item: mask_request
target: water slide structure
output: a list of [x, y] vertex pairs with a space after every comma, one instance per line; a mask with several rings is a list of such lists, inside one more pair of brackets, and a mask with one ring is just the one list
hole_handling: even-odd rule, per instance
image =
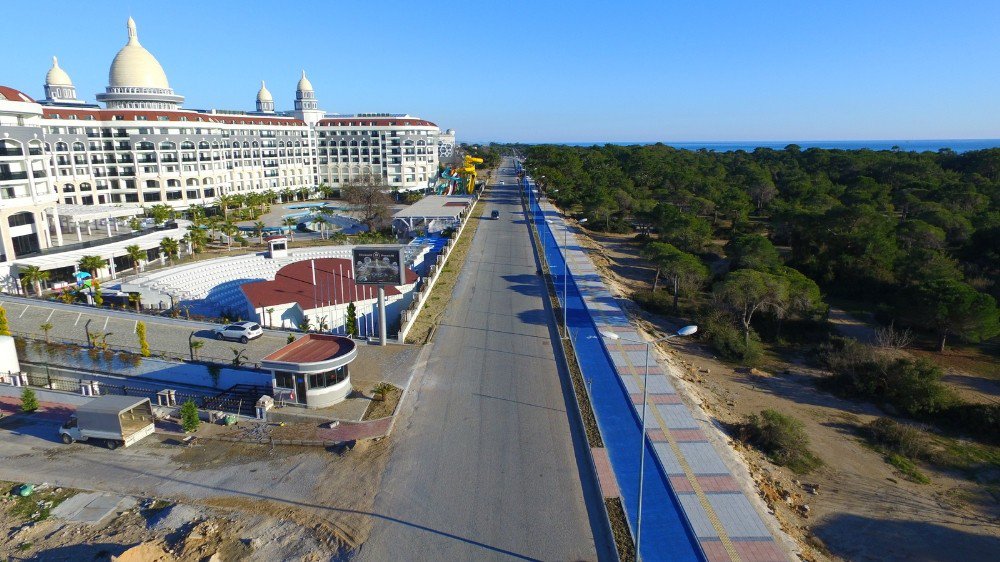
[[473, 157], [466, 155], [462, 164], [458, 167], [453, 168], [449, 166], [442, 171], [434, 187], [435, 191], [438, 195], [449, 195], [463, 193], [472, 194], [475, 188], [477, 175], [475, 164], [480, 164], [484, 161], [480, 158]]

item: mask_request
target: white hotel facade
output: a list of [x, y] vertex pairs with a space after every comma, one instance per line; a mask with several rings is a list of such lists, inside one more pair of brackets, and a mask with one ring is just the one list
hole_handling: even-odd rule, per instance
[[139, 43], [135, 22], [129, 17], [127, 41], [110, 66], [108, 88], [95, 96], [104, 107], [79, 100], [71, 80], [55, 58], [44, 82], [45, 100], [37, 101], [18, 90], [0, 85], [0, 264], [62, 244], [59, 209], [63, 206], [121, 207], [166, 204], [182, 210], [194, 204], [209, 205], [221, 194], [308, 189], [313, 190], [322, 183], [335, 188], [367, 173], [381, 176], [390, 189], [402, 191], [422, 189], [437, 175], [439, 154], [450, 155], [454, 144], [454, 130], [442, 131], [434, 123], [407, 115], [383, 114], [329, 115], [320, 108], [314, 90], [304, 71], [297, 85], [293, 111], [275, 112], [273, 97], [262, 82], [253, 112], [182, 110], [183, 97], [171, 90], [165, 73], [154, 56]]

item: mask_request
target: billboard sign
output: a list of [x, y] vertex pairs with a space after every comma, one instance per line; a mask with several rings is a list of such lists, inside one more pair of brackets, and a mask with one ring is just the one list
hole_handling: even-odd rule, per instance
[[403, 246], [395, 245], [355, 247], [352, 252], [352, 265], [354, 272], [355, 283], [361, 285], [389, 285], [396, 286], [405, 284], [405, 266]]

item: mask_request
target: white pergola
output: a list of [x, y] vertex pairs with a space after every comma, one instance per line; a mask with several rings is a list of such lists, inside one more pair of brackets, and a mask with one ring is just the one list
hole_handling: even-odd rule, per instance
[[473, 196], [453, 195], [449, 196], [441, 195], [428, 195], [415, 203], [395, 213], [392, 218], [401, 222], [411, 231], [421, 224], [425, 225], [435, 220], [445, 221], [456, 224], [474, 201]]
[[159, 247], [161, 241], [166, 238], [173, 238], [180, 243], [182, 238], [187, 232], [187, 227], [191, 221], [177, 220], [178, 228], [165, 230], [154, 230], [145, 235], [129, 238], [110, 241], [104, 244], [97, 244], [93, 246], [13, 260], [13, 265], [19, 267], [36, 266], [45, 271], [71, 267], [78, 270], [78, 263], [85, 256], [96, 255], [108, 260], [108, 274], [113, 280], [117, 274], [113, 258], [127, 255], [126, 247], [137, 244], [143, 251]]
[[64, 219], [67, 226], [75, 228], [78, 242], [82, 242], [82, 228], [86, 228], [87, 234], [91, 235], [92, 225], [104, 219], [108, 237], [112, 236], [112, 225], [117, 233], [119, 229], [118, 222], [112, 219], [139, 216], [145, 213], [141, 205], [82, 205], [60, 204], [52, 210], [52, 215], [56, 223], [57, 242], [59, 246], [63, 245], [61, 223]]

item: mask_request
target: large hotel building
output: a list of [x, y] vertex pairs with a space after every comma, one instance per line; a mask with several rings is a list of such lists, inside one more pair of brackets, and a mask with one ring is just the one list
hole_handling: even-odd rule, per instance
[[71, 79], [55, 59], [45, 78], [44, 101], [36, 101], [15, 88], [0, 87], [0, 264], [62, 245], [62, 233], [69, 224], [59, 209], [103, 208], [163, 204], [182, 209], [194, 204], [210, 205], [221, 194], [310, 189], [325, 183], [334, 188], [365, 174], [380, 176], [391, 190], [405, 191], [426, 188], [438, 172], [439, 155], [450, 156], [454, 143], [454, 131], [442, 131], [434, 123], [405, 114], [329, 115], [320, 108], [314, 89], [303, 70], [296, 89], [294, 110], [276, 113], [273, 98], [263, 82], [256, 98], [256, 112], [181, 109], [184, 98], [173, 91], [159, 62], [140, 44], [134, 20], [129, 17], [127, 42], [112, 60], [107, 89], [95, 97], [104, 107], [79, 100]]

